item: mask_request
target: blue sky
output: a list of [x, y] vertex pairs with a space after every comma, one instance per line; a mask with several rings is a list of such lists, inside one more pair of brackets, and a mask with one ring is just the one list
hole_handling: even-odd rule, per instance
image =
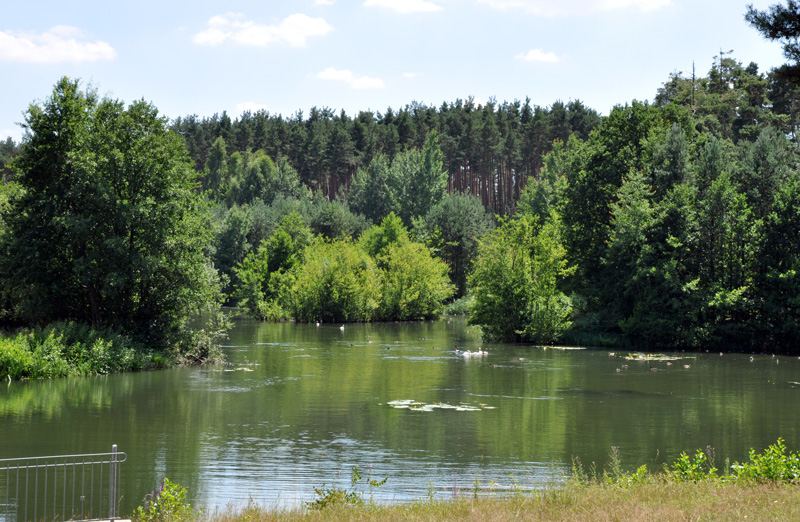
[[764, 71], [784, 63], [779, 43], [767, 42], [743, 20], [747, 2], [762, 10], [779, 0], [346, 0], [255, 1], [250, 0], [171, 2], [167, 0], [46, 2], [14, 0], [5, 4], [0, 22], [0, 65], [4, 74], [0, 87], [0, 138], [20, 139], [22, 132], [18, 126], [29, 103], [45, 99], [60, 76], [78, 77], [104, 95], [130, 102], [142, 98], [151, 102], [168, 118], [196, 114], [201, 117], [224, 111], [235, 117], [248, 108], [288, 116], [315, 106], [343, 110], [352, 115], [363, 109], [382, 113], [389, 107], [396, 109], [414, 101], [435, 106], [472, 96], [479, 102], [494, 98], [500, 102], [530, 97], [533, 104], [547, 106], [558, 100], [578, 100], [606, 115], [615, 104], [652, 99], [658, 88], [674, 70], [690, 74], [694, 61], [698, 75], [705, 75], [721, 49], [746, 64], [754, 60]]

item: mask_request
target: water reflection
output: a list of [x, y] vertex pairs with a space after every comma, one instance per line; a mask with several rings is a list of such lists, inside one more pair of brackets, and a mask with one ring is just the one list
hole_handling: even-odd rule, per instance
[[[313, 486], [348, 485], [352, 465], [389, 481], [374, 494], [378, 500], [401, 501], [471, 489], [476, 482], [497, 490], [532, 487], [558, 478], [574, 456], [603, 465], [611, 445], [619, 446], [624, 467], [645, 463], [654, 468], [675, 459], [680, 451], [715, 446], [719, 463], [745, 458], [750, 447], [762, 448], [783, 436], [791, 448], [800, 447], [799, 427], [794, 419], [800, 395], [800, 360], [767, 356], [705, 354], [673, 361], [632, 361], [597, 350], [567, 351], [482, 343], [479, 335], [460, 320], [347, 326], [344, 332], [336, 325], [268, 324], [240, 319], [226, 349], [231, 365], [101, 377], [15, 383], [0, 388], [0, 457], [109, 451], [114, 442], [129, 455], [123, 467], [123, 513], [130, 511], [165, 476], [187, 487], [199, 504], [212, 507], [253, 499], [268, 505], [291, 505], [314, 498]], [[473, 408], [397, 409], [389, 402], [411, 400], [423, 404], [467, 405]], [[488, 350], [487, 356], [465, 357], [456, 351]]]

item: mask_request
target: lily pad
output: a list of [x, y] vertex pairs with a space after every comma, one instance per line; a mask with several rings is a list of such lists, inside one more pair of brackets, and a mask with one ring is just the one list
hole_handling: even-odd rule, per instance
[[662, 354], [629, 353], [625, 358], [626, 360], [639, 361], [661, 361], [665, 362], [670, 361], [675, 361], [683, 359], [684, 357]]
[[462, 403], [458, 405], [454, 405], [446, 403], [434, 403], [428, 404], [413, 400], [398, 400], [386, 402], [388, 406], [398, 409], [408, 409], [409, 411], [430, 412], [439, 409], [444, 410], [467, 411], [478, 411], [484, 409], [496, 409], [496, 407], [484, 405], [476, 406]]

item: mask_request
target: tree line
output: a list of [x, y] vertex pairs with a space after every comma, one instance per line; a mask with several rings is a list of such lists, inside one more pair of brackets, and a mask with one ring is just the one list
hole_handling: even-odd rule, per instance
[[557, 102], [548, 107], [534, 106], [529, 100], [498, 103], [493, 100], [479, 106], [472, 98], [443, 104], [439, 108], [413, 103], [399, 110], [387, 109], [383, 114], [363, 110], [353, 117], [327, 108], [312, 108], [307, 117], [300, 111], [287, 118], [264, 111], [246, 112], [234, 120], [225, 112], [201, 119], [194, 115], [175, 119], [171, 127], [183, 135], [198, 172], [203, 172], [210, 160], [213, 166], [214, 142], [222, 137], [230, 154], [261, 150], [275, 161], [283, 157], [297, 172], [303, 185], [331, 200], [348, 192], [352, 179], [361, 168], [365, 168], [378, 156], [384, 156], [391, 162], [397, 154], [423, 148], [431, 131], [439, 135], [448, 192], [473, 193], [492, 213], [509, 214], [528, 177], [536, 175], [541, 165], [541, 155], [548, 151], [555, 139], [565, 140], [573, 133], [584, 140], [600, 120], [599, 114], [579, 101]]

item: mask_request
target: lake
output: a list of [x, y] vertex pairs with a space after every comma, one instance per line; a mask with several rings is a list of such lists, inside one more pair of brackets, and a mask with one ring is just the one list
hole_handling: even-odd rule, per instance
[[[122, 467], [122, 514], [128, 514], [165, 476], [186, 487], [194, 504], [212, 509], [254, 500], [271, 507], [290, 507], [315, 498], [314, 486], [349, 486], [352, 466], [375, 479], [388, 478], [386, 484], [372, 492], [377, 501], [401, 502], [430, 497], [448, 498], [456, 491], [471, 494], [477, 483], [484, 492], [536, 488], [562, 479], [576, 456], [588, 467], [593, 461], [602, 469], [612, 446], [618, 447], [624, 469], [646, 464], [653, 470], [697, 448], [715, 447], [717, 467], [746, 457], [750, 447], [760, 450], [783, 436], [791, 450], [800, 448], [800, 358], [765, 354], [675, 353], [673, 361], [626, 360], [628, 353], [483, 343], [479, 332], [460, 318], [430, 322], [374, 324], [270, 324], [239, 318], [224, 349], [230, 364], [88, 378], [4, 383], [0, 386], [0, 458], [63, 454], [109, 452], [113, 443], [129, 455]], [[489, 353], [465, 356], [464, 351]]]

